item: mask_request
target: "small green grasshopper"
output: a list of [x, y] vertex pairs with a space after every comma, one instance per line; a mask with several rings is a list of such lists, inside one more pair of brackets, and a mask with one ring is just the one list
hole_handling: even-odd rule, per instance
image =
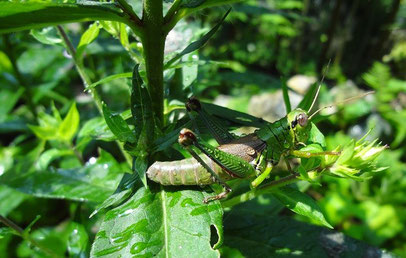
[[[337, 155], [341, 153], [328, 151], [313, 153], [299, 150], [299, 146], [305, 146], [308, 140], [311, 129], [314, 125], [310, 122], [312, 117], [321, 110], [328, 107], [321, 108], [309, 116], [309, 112], [313, 107], [319, 91], [319, 87], [310, 109], [306, 111], [299, 108], [294, 109], [284, 117], [272, 123], [263, 120], [263, 125], [254, 132], [245, 136], [238, 138], [230, 133], [218, 123], [216, 123], [202, 107], [201, 103], [195, 98], [191, 98], [186, 104], [186, 108], [189, 112], [197, 114], [193, 119], [201, 119], [219, 144], [217, 148], [202, 141], [190, 130], [185, 128], [180, 131], [178, 141], [194, 158], [167, 162], [155, 162], [147, 169], [147, 175], [151, 180], [164, 185], [209, 185], [215, 183], [222, 185], [224, 190], [221, 194], [204, 199], [205, 203], [215, 200], [225, 198], [231, 190], [226, 181], [237, 178], [247, 179], [254, 178], [251, 182], [251, 186], [255, 188], [267, 178], [275, 165], [277, 165], [283, 156], [289, 170], [291, 169], [286, 157], [309, 158], [324, 155]], [[202, 154], [198, 155], [192, 148], [199, 149]]]

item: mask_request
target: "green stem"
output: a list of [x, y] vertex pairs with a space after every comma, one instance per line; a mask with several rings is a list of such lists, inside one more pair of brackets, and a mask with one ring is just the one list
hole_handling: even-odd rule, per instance
[[162, 0], [145, 0], [143, 8], [143, 18], [144, 32], [141, 39], [144, 50], [143, 51], [146, 69], [147, 83], [150, 94], [153, 100], [152, 106], [156, 119], [157, 117], [162, 124], [163, 122], [163, 71], [164, 51], [166, 34], [163, 29], [163, 5]]
[[[92, 97], [101, 116], [103, 117], [102, 101], [95, 87], [89, 87], [92, 83], [92, 82], [86, 73], [82, 63], [76, 57], [76, 51], [74, 47], [66, 33], [62, 27], [62, 26], [58, 25], [57, 28], [66, 46], [68, 52], [71, 56], [75, 64], [77, 70], [83, 82], [86, 90], [88, 89]], [[132, 167], [132, 157], [125, 151], [122, 143], [116, 140], [118, 147], [119, 147], [129, 166]]]
[[140, 27], [142, 26], [142, 22], [133, 10], [131, 6], [128, 4], [126, 0], [117, 0], [118, 4], [119, 2], [119, 7], [126, 13], [130, 16], [130, 18], [134, 24], [135, 26]]
[[92, 83], [90, 79], [86, 73], [82, 62], [77, 59], [76, 54], [76, 50], [71, 42], [69, 38], [64, 30], [61, 25], [57, 25], [57, 29], [61, 36], [66, 46], [67, 51], [72, 58], [76, 67], [77, 70], [84, 84], [86, 90], [87, 88], [95, 102], [97, 108], [102, 115], [102, 102], [100, 97], [96, 89], [94, 88], [89, 88], [89, 87]]
[[14, 230], [16, 234], [25, 240], [29, 242], [34, 246], [35, 246], [45, 254], [50, 257], [62, 257], [55, 253], [51, 250], [39, 243], [29, 235], [29, 233], [25, 231], [20, 227], [17, 225], [12, 221], [0, 215], [0, 222], [1, 222], [10, 228]]
[[231, 208], [236, 205], [241, 203], [244, 202], [251, 200], [260, 195], [271, 192], [276, 189], [287, 185], [297, 181], [299, 180], [298, 178], [299, 174], [298, 173], [294, 173], [294, 174], [287, 176], [275, 181], [273, 181], [269, 183], [253, 189], [247, 192], [230, 199], [223, 202], [222, 203], [223, 208]]
[[171, 20], [173, 16], [179, 9], [180, 5], [182, 2], [182, 0], [175, 0], [173, 4], [171, 6], [164, 18], [164, 23], [166, 23]]

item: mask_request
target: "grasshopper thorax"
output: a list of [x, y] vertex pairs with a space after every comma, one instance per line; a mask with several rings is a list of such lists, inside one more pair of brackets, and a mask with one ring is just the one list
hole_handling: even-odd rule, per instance
[[309, 123], [308, 115], [307, 112], [299, 108], [292, 110], [287, 116], [288, 123], [288, 127], [291, 135], [295, 142], [295, 144], [301, 143], [305, 143], [308, 139], [311, 127], [311, 123]]

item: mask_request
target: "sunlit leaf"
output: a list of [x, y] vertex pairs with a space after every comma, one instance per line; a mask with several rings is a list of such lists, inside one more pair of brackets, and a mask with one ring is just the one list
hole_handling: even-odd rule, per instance
[[68, 113], [64, 119], [63, 120], [58, 129], [58, 135], [64, 140], [70, 142], [78, 129], [80, 119], [79, 118], [79, 113], [76, 107], [76, 103], [73, 103], [70, 108]]
[[317, 202], [307, 195], [291, 187], [282, 187], [271, 193], [289, 209], [298, 214], [308, 217], [313, 220], [329, 228], [333, 228], [326, 220], [317, 203]]
[[153, 193], [142, 187], [134, 196], [121, 206], [107, 212], [92, 247], [91, 256], [96, 257], [107, 255], [114, 256], [129, 256], [127, 254], [143, 256], [174, 257], [219, 257], [219, 252], [212, 249], [210, 244], [211, 234], [210, 227], [214, 226], [214, 234], [219, 234], [219, 242], [222, 242], [222, 209], [218, 202], [203, 204], [203, 198], [207, 196], [204, 192], [187, 190], [179, 191], [161, 191]]
[[76, 54], [77, 58], [81, 58], [86, 47], [92, 42], [96, 39], [99, 33], [99, 26], [97, 22], [96, 22], [89, 26], [89, 27], [82, 35], [78, 44]]
[[137, 140], [136, 139], [133, 132], [123, 118], [118, 114], [114, 114], [110, 111], [106, 105], [103, 105], [103, 114], [106, 122], [108, 126], [113, 133], [120, 141], [125, 142], [127, 141], [133, 143]]
[[66, 23], [99, 20], [106, 20], [126, 22], [127, 20], [122, 17], [121, 12], [114, 4], [106, 3], [96, 3], [92, 1], [83, 1], [79, 4], [43, 2], [29, 1], [31, 2], [10, 2], [0, 2], [0, 32], [10, 32], [35, 28], [38, 28]]

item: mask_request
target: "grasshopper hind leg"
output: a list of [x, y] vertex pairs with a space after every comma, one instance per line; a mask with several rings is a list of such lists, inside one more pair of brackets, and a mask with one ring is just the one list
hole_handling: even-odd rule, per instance
[[179, 143], [198, 161], [211, 175], [216, 183], [220, 184], [223, 187], [224, 191], [219, 194], [215, 196], [208, 197], [203, 200], [203, 202], [207, 204], [208, 202], [222, 199], [227, 197], [228, 193], [229, 193], [233, 190], [223, 181], [219, 177], [206, 162], [204, 162], [200, 156], [191, 148], [191, 145], [197, 141], [195, 136], [194, 133], [187, 129], [183, 129], [180, 133], [179, 138]]

